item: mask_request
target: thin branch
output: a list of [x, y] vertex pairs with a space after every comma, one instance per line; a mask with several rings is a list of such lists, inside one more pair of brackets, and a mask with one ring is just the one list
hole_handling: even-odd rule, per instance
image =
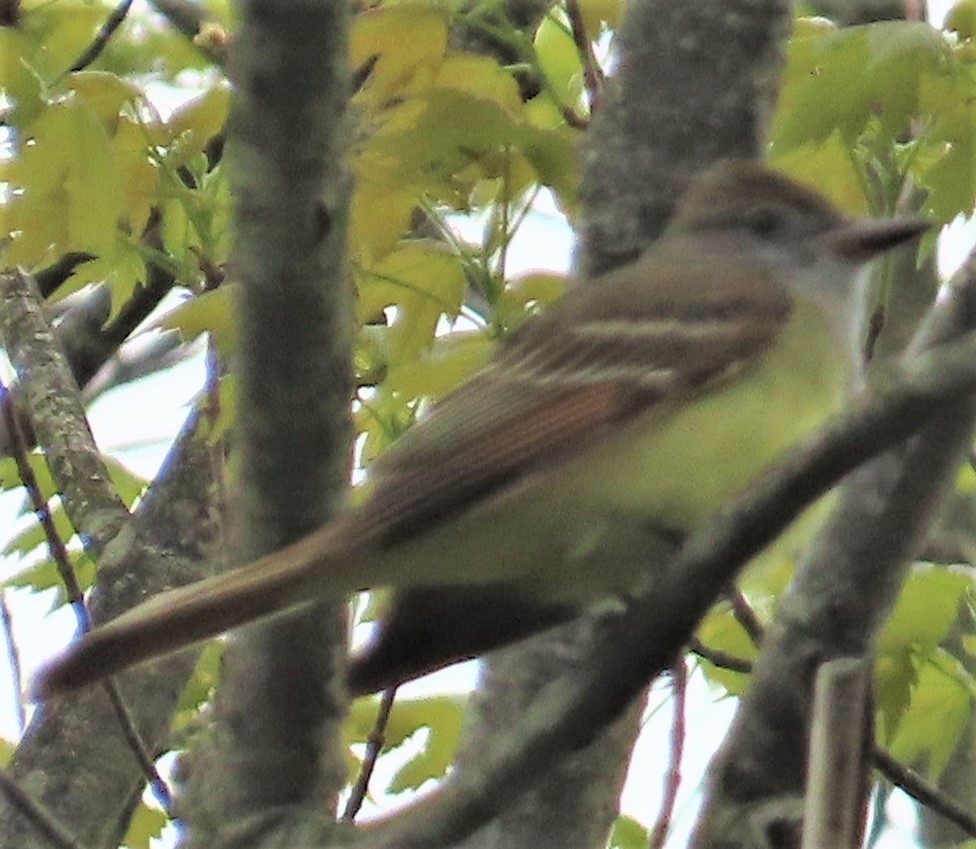
[[681, 781], [680, 767], [686, 738], [687, 672], [682, 657], [672, 667], [672, 686], [674, 694], [674, 712], [672, 726], [669, 764], [660, 811], [651, 832], [652, 836], [649, 845], [649, 849], [663, 849], [667, 838]]
[[36, 517], [44, 532], [48, 548], [67, 593], [68, 600], [76, 616], [79, 633], [87, 633], [92, 626], [85, 603], [83, 591], [78, 581], [65, 544], [55, 526], [49, 506], [43, 495], [28, 459], [25, 442], [16, 413], [12, 394], [7, 387], [0, 382], [0, 405], [5, 426], [10, 438], [13, 456], [21, 482], [26, 490]]
[[0, 768], [0, 791], [17, 811], [23, 814], [57, 849], [87, 849], [74, 836], [65, 831], [58, 821], [41, 805], [31, 798], [6, 770]]
[[722, 650], [707, 646], [694, 636], [689, 642], [689, 648], [694, 653], [718, 668], [745, 674], [750, 673], [754, 664], [750, 661]]
[[971, 837], [976, 838], [976, 816], [964, 807], [950, 798], [916, 771], [898, 761], [882, 748], [875, 746], [873, 753], [873, 762], [877, 769], [896, 786], [928, 808], [956, 825], [968, 833]]
[[159, 773], [147, 746], [137, 728], [135, 718], [120, 693], [115, 678], [110, 678], [103, 681], [103, 689], [108, 697], [117, 718], [125, 740], [135, 757], [155, 796], [167, 815], [172, 819], [172, 795], [167, 784]]
[[96, 258], [94, 254], [78, 251], [65, 253], [55, 262], [36, 272], [35, 277], [41, 296], [46, 299], [52, 294], [73, 274], [77, 267]]
[[[42, 494], [28, 459], [10, 391], [0, 382], [0, 407], [12, 444], [14, 457], [22, 483], [27, 491], [36, 515], [44, 531], [48, 546], [77, 618], [79, 633], [87, 633], [91, 627], [91, 620], [80, 584], [63, 541], [54, 525], [50, 510]], [[107, 680], [104, 685], [125, 738], [161, 805], [169, 812], [172, 806], [172, 799], [168, 788], [156, 769], [147, 747], [139, 733], [131, 713], [123, 701], [114, 680]], [[9, 643], [13, 652], [13, 642], [10, 636]], [[19, 681], [19, 665], [15, 667]]]
[[121, 0], [101, 27], [92, 43], [78, 58], [69, 69], [68, 73], [78, 72], [92, 64], [101, 54], [107, 46], [112, 37], [124, 21], [134, 0]]
[[738, 586], [732, 585], [727, 592], [727, 596], [730, 602], [734, 617], [752, 641], [757, 647], [762, 641], [765, 629], [745, 595]]
[[385, 689], [382, 694], [376, 719], [367, 741], [367, 746], [363, 762], [342, 817], [344, 821], [353, 821], [358, 813], [366, 796], [368, 788], [376, 763], [385, 743], [387, 726], [396, 695], [396, 687]]
[[596, 60], [591, 41], [587, 34], [578, 0], [566, 0], [566, 9], [570, 24], [573, 38], [583, 69], [584, 82], [588, 95], [591, 114], [601, 110], [603, 103], [603, 72]]
[[14, 685], [13, 689], [19, 736], [22, 735], [26, 726], [26, 717], [22, 695], [23, 691], [23, 677], [19, 651], [14, 637], [12, 616], [7, 601], [5, 591], [0, 590], [0, 619], [7, 644], [8, 656]]

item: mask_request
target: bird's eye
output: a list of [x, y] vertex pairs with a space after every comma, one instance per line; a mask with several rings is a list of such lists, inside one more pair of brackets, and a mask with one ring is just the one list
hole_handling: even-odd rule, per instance
[[768, 238], [780, 232], [785, 224], [784, 217], [781, 210], [771, 206], [757, 206], [748, 210], [746, 214], [745, 223], [750, 232], [761, 238]]

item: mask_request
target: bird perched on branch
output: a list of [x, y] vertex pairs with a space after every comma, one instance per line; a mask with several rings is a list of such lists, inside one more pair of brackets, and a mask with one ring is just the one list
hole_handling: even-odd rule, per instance
[[160, 596], [87, 634], [42, 673], [37, 690], [43, 697], [59, 693], [242, 624], [325, 597], [341, 597], [362, 589], [393, 586], [398, 592], [376, 640], [350, 668], [350, 686], [355, 693], [379, 688], [461, 657], [478, 654], [564, 619], [595, 600], [630, 589], [647, 564], [646, 552], [621, 542], [619, 528], [638, 523], [675, 540], [690, 531], [835, 410], [855, 364], [852, 289], [860, 265], [921, 233], [927, 225], [916, 219], [849, 219], [818, 194], [756, 163], [727, 161], [692, 181], [663, 236], [633, 263], [573, 288], [559, 303], [508, 338], [483, 370], [441, 401], [374, 466], [371, 497], [299, 542], [228, 573]]

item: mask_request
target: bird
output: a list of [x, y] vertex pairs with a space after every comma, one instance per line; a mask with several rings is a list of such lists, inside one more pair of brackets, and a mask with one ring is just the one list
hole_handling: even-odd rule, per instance
[[373, 641], [351, 663], [348, 682], [354, 695], [379, 689], [461, 658], [475, 656], [571, 617], [599, 600], [627, 594], [652, 560], [639, 546], [620, 543], [619, 528], [637, 524], [668, 540], [680, 540], [839, 408], [858, 368], [855, 279], [868, 261], [924, 232], [929, 223], [915, 217], [884, 219], [847, 217], [817, 192], [753, 160], [723, 160], [690, 180], [663, 235], [633, 262], [576, 284], [560, 301], [504, 339], [485, 368], [438, 402], [371, 467], [369, 497], [306, 537], [238, 569], [160, 595], [85, 634], [41, 672], [34, 689], [41, 699], [68, 692], [115, 672], [239, 626], [323, 598], [340, 598], [364, 589], [393, 588], [393, 599]]

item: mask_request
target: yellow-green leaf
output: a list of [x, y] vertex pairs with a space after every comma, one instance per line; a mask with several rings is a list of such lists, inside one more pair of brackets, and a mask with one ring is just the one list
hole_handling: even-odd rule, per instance
[[366, 83], [357, 95], [358, 99], [383, 105], [398, 94], [402, 94], [416, 86], [418, 73], [425, 70], [421, 77], [423, 84], [429, 85], [440, 63], [447, 45], [448, 18], [445, 12], [419, 3], [405, 3], [400, 5], [379, 7], [356, 16], [350, 33], [349, 54], [353, 68], [360, 69], [373, 62]]
[[974, 587], [971, 569], [957, 570], [946, 567], [920, 565], [915, 568], [904, 585], [895, 607], [877, 639], [876, 649], [879, 654], [896, 651], [909, 647], [918, 652], [931, 652], [944, 640], [955, 623], [959, 607], [966, 595]]
[[901, 761], [923, 767], [934, 780], [940, 776], [970, 719], [973, 708], [972, 683], [968, 675], [956, 660], [941, 650], [933, 662], [926, 664], [920, 672], [918, 684], [913, 688], [910, 704], [890, 745], [891, 754]]
[[534, 45], [539, 65], [545, 75], [548, 85], [548, 89], [558, 100], [562, 106], [578, 107], [583, 89], [583, 74], [579, 51], [565, 22], [551, 14], [542, 21], [535, 35]]
[[439, 243], [418, 240], [404, 243], [360, 276], [360, 315], [371, 317], [387, 306], [396, 306], [398, 310], [390, 331], [390, 364], [415, 359], [420, 351], [431, 346], [438, 321], [442, 315], [456, 316], [460, 308], [465, 286], [465, 277], [458, 258], [445, 250]]
[[229, 87], [221, 84], [209, 89], [180, 108], [157, 131], [161, 141], [165, 139], [171, 146], [169, 156], [169, 160], [173, 166], [183, 165], [192, 157], [203, 152], [210, 140], [223, 129], [230, 109], [231, 95]]
[[152, 839], [158, 839], [161, 835], [164, 828], [169, 822], [168, 816], [160, 810], [149, 806], [142, 801], [136, 808], [129, 822], [128, 830], [122, 844], [130, 849], [149, 849]]
[[190, 342], [202, 333], [208, 332], [213, 334], [220, 353], [226, 356], [235, 353], [237, 341], [237, 284], [226, 284], [217, 289], [194, 297], [187, 298], [158, 321], [158, 326], [167, 329], [179, 331], [184, 341]]
[[446, 56], [433, 82], [434, 86], [465, 91], [481, 99], [495, 103], [515, 118], [522, 113], [522, 101], [516, 81], [511, 73], [499, 65], [497, 61], [489, 57], [466, 53], [454, 53]]
[[385, 382], [385, 389], [408, 398], [423, 397], [437, 399], [457, 387], [485, 365], [494, 348], [494, 344], [484, 333], [478, 332], [455, 333], [436, 339], [430, 349], [422, 354], [416, 361], [412, 361], [401, 367], [392, 367]]

